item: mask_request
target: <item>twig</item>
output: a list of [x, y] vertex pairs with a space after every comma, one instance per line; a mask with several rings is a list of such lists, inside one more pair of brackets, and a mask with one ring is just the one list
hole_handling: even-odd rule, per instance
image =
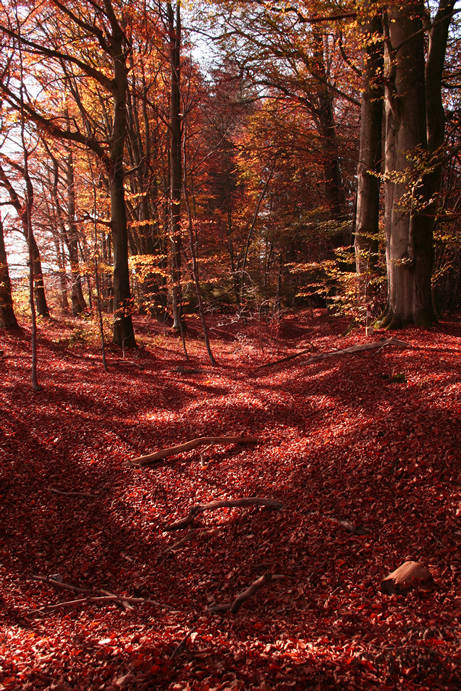
[[194, 505], [190, 508], [189, 513], [186, 517], [164, 528], [166, 531], [171, 531], [183, 529], [192, 524], [197, 514], [210, 510], [226, 507], [235, 508], [233, 507], [264, 506], [276, 510], [280, 510], [284, 505], [278, 500], [260, 497], [247, 497], [228, 500], [219, 500], [204, 504], [198, 504]]
[[[380, 349], [387, 346], [393, 345], [403, 347], [409, 347], [408, 344], [395, 338], [390, 338], [376, 342], [368, 343], [318, 354], [313, 356], [306, 360], [305, 364], [309, 364], [321, 360], [343, 355], [375, 349]], [[275, 361], [258, 366], [254, 371], [274, 366], [281, 363], [291, 360], [306, 354], [311, 351], [306, 349], [299, 352]]]
[[55, 587], [80, 593], [89, 592], [88, 589], [83, 588], [72, 585], [52, 578], [53, 577], [39, 576], [32, 576], [33, 579], [49, 584]]
[[170, 609], [170, 611], [175, 612], [170, 606], [148, 598], [143, 598], [119, 596], [114, 594], [108, 594], [106, 595], [89, 595], [78, 599], [60, 602], [60, 603], [45, 605], [30, 612], [33, 615], [42, 613], [48, 610], [53, 610], [62, 607], [70, 607], [93, 602], [98, 603], [111, 602], [123, 604], [123, 603], [144, 604], [152, 604], [164, 608]]
[[236, 596], [232, 603], [225, 603], [211, 607], [210, 610], [214, 613], [225, 611], [229, 611], [234, 615], [244, 603], [248, 599], [263, 586], [275, 580], [282, 580], [285, 576], [281, 574], [271, 574], [270, 572], [266, 572], [252, 583], [243, 591]]
[[63, 491], [53, 487], [48, 487], [48, 490], [56, 494], [67, 496], [79, 496], [89, 498], [94, 498], [97, 496], [92, 494], [76, 491]]
[[[134, 608], [129, 602], [126, 598], [120, 597], [120, 603], [124, 609], [128, 611], [130, 610], [134, 610]], [[101, 592], [107, 595], [112, 595], [110, 596], [118, 597], [109, 591], [102, 589], [101, 588]]]
[[256, 443], [260, 440], [256, 438], [250, 437], [226, 436], [208, 436], [193, 439], [181, 444], [159, 450], [150, 454], [142, 456], [132, 459], [132, 463], [136, 463], [142, 465], [150, 465], [163, 458], [181, 453], [195, 448], [200, 445], [207, 444], [207, 445], [216, 444], [229, 444], [233, 443], [240, 444], [247, 444]]

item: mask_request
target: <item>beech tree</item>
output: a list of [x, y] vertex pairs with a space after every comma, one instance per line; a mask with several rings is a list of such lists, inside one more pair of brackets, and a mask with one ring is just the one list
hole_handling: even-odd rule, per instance
[[[32, 180], [27, 166], [9, 160], [10, 166], [19, 173], [22, 182], [25, 188], [24, 198], [21, 198], [1, 162], [0, 165], [0, 185], [7, 192], [10, 203], [15, 210], [20, 221], [25, 240], [29, 249], [30, 269], [33, 280], [33, 289], [32, 293], [38, 315], [48, 318], [50, 314], [46, 296], [40, 250], [38, 246], [32, 226], [32, 211], [34, 196], [34, 190]], [[28, 159], [29, 153], [26, 149], [24, 156]]]
[[366, 7], [364, 11], [365, 17], [360, 21], [364, 44], [362, 71], [363, 75], [363, 88], [361, 98], [359, 157], [357, 171], [357, 198], [354, 239], [357, 272], [360, 276], [375, 265], [377, 256], [379, 223], [380, 195], [380, 179], [382, 159], [382, 136], [384, 87], [382, 70], [383, 60], [382, 18], [380, 13], [373, 15], [373, 10], [377, 12], [377, 2], [374, 7]]
[[434, 218], [440, 181], [440, 168], [443, 157], [444, 121], [441, 87], [449, 24], [455, 5], [454, 0], [441, 0], [435, 17], [429, 26], [429, 46], [425, 55], [425, 30], [428, 20], [423, 0], [413, 0], [404, 4], [394, 3], [388, 5], [384, 14], [385, 81], [385, 219], [388, 296], [387, 310], [382, 322], [383, 326], [398, 327], [410, 323], [426, 326], [434, 320], [431, 285], [433, 262], [433, 236]]
[[[129, 276], [127, 220], [124, 185], [124, 150], [127, 126], [126, 102], [128, 85], [127, 74], [127, 55], [129, 49], [124, 28], [127, 19], [123, 2], [118, 9], [119, 17], [113, 0], [106, 0], [100, 5], [89, 1], [81, 3], [64, 3], [59, 0], [50, 0], [60, 22], [56, 23], [46, 7], [36, 7], [37, 11], [28, 15], [30, 25], [26, 22], [20, 31], [8, 21], [10, 12], [4, 11], [4, 20], [0, 26], [0, 32], [11, 41], [12, 60], [18, 41], [24, 54], [40, 56], [52, 65], [55, 75], [61, 74], [61, 79], [66, 77], [65, 66], [77, 70], [79, 76], [93, 81], [108, 94], [112, 107], [112, 121], [110, 142], [106, 143], [98, 138], [97, 126], [93, 128], [91, 118], [85, 118], [83, 128], [78, 127], [75, 118], [61, 126], [60, 121], [65, 120], [62, 113], [43, 112], [43, 106], [50, 108], [48, 103], [41, 103], [39, 108], [31, 96], [23, 105], [24, 114], [52, 136], [70, 141], [91, 149], [105, 167], [109, 181], [111, 217], [111, 230], [114, 258], [113, 290], [114, 296], [114, 316], [113, 339], [116, 344], [131, 347], [136, 345], [131, 314], [132, 305]], [[3, 96], [10, 106], [19, 110], [21, 105], [19, 96], [13, 84], [2, 84]], [[88, 47], [88, 51], [82, 49], [76, 54], [67, 40], [69, 32], [74, 34], [74, 38]], [[96, 48], [101, 52], [102, 68], [94, 59]]]

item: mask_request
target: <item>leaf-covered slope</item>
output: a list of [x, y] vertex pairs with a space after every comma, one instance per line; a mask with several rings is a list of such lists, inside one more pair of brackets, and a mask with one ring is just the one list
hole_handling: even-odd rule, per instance
[[[273, 334], [263, 325], [219, 325], [222, 340], [213, 342], [220, 367], [209, 368], [201, 342], [191, 342], [192, 365], [184, 361], [176, 340], [145, 322], [138, 323], [144, 347], [124, 359], [114, 352], [109, 355], [110, 373], [103, 372], [96, 349], [82, 346], [66, 350], [59, 342], [62, 325], [50, 324], [41, 328], [39, 348], [42, 391], [34, 395], [28, 382], [29, 348], [26, 337], [3, 337], [0, 432], [0, 564], [1, 590], [0, 683], [5, 688], [216, 688], [369, 688], [378, 684], [402, 688], [455, 688], [455, 581], [459, 558], [456, 548], [456, 479], [460, 440], [460, 323], [443, 324], [432, 331], [407, 330], [398, 335], [409, 347], [366, 351], [306, 364], [307, 355], [268, 370], [255, 371], [255, 366], [311, 345], [317, 353], [375, 340], [356, 333], [346, 337], [320, 313], [286, 317]], [[129, 461], [136, 456], [197, 437], [226, 434], [259, 437], [256, 446], [218, 445], [196, 448], [150, 468], [138, 468]], [[380, 593], [380, 581], [407, 558], [423, 561], [437, 582], [435, 591], [414, 591], [404, 597]], [[195, 528], [179, 533], [166, 532], [164, 527], [186, 516], [193, 504], [254, 495], [282, 501], [283, 509], [275, 512], [262, 508], [222, 508], [198, 515]], [[56, 580], [88, 590], [155, 600], [159, 604], [82, 603], [33, 614], [35, 609], [76, 598], [75, 594], [33, 578], [52, 575]], [[231, 601], [266, 572], [285, 576], [266, 583], [235, 614], [211, 612], [212, 606]]]

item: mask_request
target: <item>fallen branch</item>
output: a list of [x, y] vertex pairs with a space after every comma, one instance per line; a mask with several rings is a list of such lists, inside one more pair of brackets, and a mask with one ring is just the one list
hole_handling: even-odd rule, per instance
[[119, 596], [114, 594], [110, 594], [106, 595], [90, 595], [77, 599], [46, 605], [31, 611], [30, 614], [40, 614], [48, 610], [53, 610], [62, 607], [69, 607], [94, 602], [98, 603], [111, 602], [124, 606], [124, 603], [147, 604], [153, 604], [162, 607], [168, 607], [167, 605], [163, 605], [157, 601], [145, 598]]
[[189, 513], [185, 518], [170, 525], [165, 527], [165, 530], [170, 531], [179, 530], [185, 528], [193, 523], [195, 518], [198, 514], [208, 510], [212, 510], [225, 507], [230, 507], [265, 506], [271, 509], [280, 510], [283, 506], [281, 502], [277, 500], [260, 497], [247, 497], [228, 500], [219, 500], [204, 504], [198, 504], [194, 505], [190, 508]]
[[40, 608], [32, 610], [31, 614], [38, 614], [48, 610], [56, 609], [60, 607], [68, 607], [91, 602], [113, 602], [120, 605], [127, 610], [133, 610], [132, 604], [152, 604], [172, 610], [169, 605], [164, 605], [157, 601], [147, 598], [118, 595], [104, 589], [100, 589], [91, 593], [90, 589], [75, 586], [53, 578], [44, 576], [32, 576], [33, 579], [49, 584], [56, 588], [68, 590], [83, 595], [81, 598], [43, 606]]
[[65, 491], [52, 487], [48, 487], [48, 490], [53, 493], [66, 496], [77, 496], [89, 498], [95, 498], [96, 495], [88, 493], [76, 491]]
[[[380, 349], [384, 347], [393, 345], [403, 347], [408, 347], [408, 344], [398, 339], [390, 337], [392, 338], [382, 340], [375, 342], [352, 346], [345, 348], [318, 354], [313, 356], [306, 360], [305, 364], [309, 364], [321, 360], [343, 355], [352, 354], [359, 352], [376, 349]], [[289, 361], [311, 352], [309, 348], [296, 353], [274, 361], [256, 367], [254, 371], [274, 366], [281, 363]]]
[[136, 463], [142, 465], [150, 465], [164, 458], [190, 450], [204, 444], [229, 444], [233, 443], [240, 444], [247, 444], [256, 443], [260, 440], [256, 438], [250, 437], [224, 436], [208, 436], [193, 439], [181, 444], [159, 450], [150, 454], [138, 457], [133, 459], [131, 463]]
[[84, 588], [78, 587], [50, 577], [42, 576], [32, 576], [33, 579], [49, 584], [57, 588], [62, 589], [69, 590], [74, 592], [81, 593], [89, 592], [89, 590]]
[[258, 578], [243, 591], [236, 596], [232, 603], [226, 603], [214, 606], [209, 609], [214, 613], [217, 613], [223, 611], [229, 611], [234, 615], [246, 601], [251, 597], [263, 586], [274, 580], [279, 580], [284, 578], [284, 576], [280, 574], [272, 574], [267, 572]]

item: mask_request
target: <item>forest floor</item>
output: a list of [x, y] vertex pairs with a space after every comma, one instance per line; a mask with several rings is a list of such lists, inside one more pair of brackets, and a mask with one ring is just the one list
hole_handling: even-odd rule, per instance
[[[39, 328], [39, 393], [31, 392], [29, 331], [17, 336], [2, 335], [0, 362], [0, 689], [452, 689], [459, 688], [456, 673], [456, 617], [455, 584], [460, 565], [456, 536], [461, 418], [461, 321], [443, 322], [430, 331], [406, 330], [392, 335], [406, 343], [309, 362], [309, 354], [259, 371], [257, 366], [305, 348], [316, 354], [379, 340], [392, 334], [345, 333], [345, 323], [315, 311], [284, 316], [280, 322], [245, 324], [214, 316], [213, 342], [218, 367], [209, 366], [202, 340], [189, 340], [190, 361], [186, 361], [178, 341], [164, 326], [137, 318], [138, 351], [108, 351], [109, 373], [103, 373], [97, 343], [85, 343], [85, 320], [50, 321]], [[381, 580], [407, 559], [421, 560], [431, 570], [436, 587], [393, 596], [380, 593]], [[207, 435], [257, 436], [257, 444], [203, 446], [143, 468], [130, 463], [135, 456]], [[164, 529], [187, 515], [193, 503], [254, 496], [279, 500], [284, 506], [277, 511], [261, 507], [222, 508], [199, 515], [194, 526], [173, 533]], [[235, 613], [212, 610], [213, 606], [231, 601], [264, 573], [284, 576], [264, 583]], [[49, 605], [76, 599], [81, 602], [49, 609]], [[95, 602], [87, 596], [109, 597], [108, 592], [118, 597]]]

